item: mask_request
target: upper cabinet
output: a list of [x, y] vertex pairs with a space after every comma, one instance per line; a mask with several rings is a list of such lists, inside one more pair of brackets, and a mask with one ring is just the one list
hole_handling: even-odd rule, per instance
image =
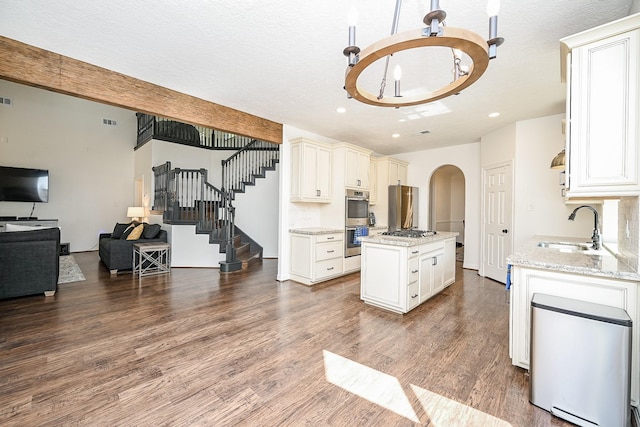
[[386, 191], [389, 185], [407, 185], [407, 163], [400, 160], [388, 157], [380, 157], [375, 158], [377, 165], [377, 182], [379, 191]]
[[569, 37], [561, 39], [562, 58], [567, 86], [567, 112], [569, 124], [567, 131], [567, 178], [567, 198], [640, 195], [639, 164], [639, 149], [640, 123], [638, 106], [640, 98], [640, 14], [625, 18]]
[[334, 156], [338, 159], [344, 159], [344, 184], [345, 188], [351, 188], [368, 190], [370, 186], [370, 181], [369, 177], [370, 169], [370, 157], [371, 151], [349, 144], [342, 143], [334, 146]]
[[290, 200], [293, 202], [304, 202], [327, 203], [331, 203], [331, 180], [332, 152], [331, 145], [311, 141], [303, 138], [299, 138], [291, 141], [291, 165], [292, 163], [291, 189]]

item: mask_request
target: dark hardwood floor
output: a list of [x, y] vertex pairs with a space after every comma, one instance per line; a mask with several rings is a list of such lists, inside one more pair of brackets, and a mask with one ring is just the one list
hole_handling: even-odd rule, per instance
[[55, 297], [36, 296], [0, 301], [0, 425], [172, 426], [283, 426], [569, 426], [528, 402], [528, 377], [524, 370], [512, 366], [508, 354], [508, 305], [503, 284], [479, 277], [476, 271], [457, 269], [457, 282], [404, 317], [365, 305], [359, 298], [359, 273], [311, 287], [275, 280], [277, 260], [267, 260], [248, 271], [222, 278], [216, 269], [174, 268], [170, 275], [144, 277], [140, 282], [129, 273], [111, 277], [95, 252], [74, 254], [87, 280], [60, 285]]

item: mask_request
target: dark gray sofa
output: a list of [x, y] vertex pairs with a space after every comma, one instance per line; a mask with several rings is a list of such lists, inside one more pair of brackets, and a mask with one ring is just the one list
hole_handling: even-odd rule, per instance
[[52, 296], [56, 292], [59, 272], [60, 232], [59, 228], [49, 228], [41, 230], [5, 232], [0, 233], [0, 298], [8, 298], [43, 293], [48, 296]]
[[116, 224], [113, 233], [102, 233], [99, 237], [99, 257], [109, 270], [111, 274], [115, 274], [119, 271], [132, 270], [133, 246], [135, 243], [158, 242], [167, 242], [167, 231], [160, 229], [153, 238], [145, 238], [145, 235], [150, 236], [154, 234], [152, 229], [155, 227], [159, 228], [159, 225], [152, 225], [146, 224], [141, 238], [134, 240], [126, 240], [126, 234], [122, 235], [123, 229], [129, 224]]

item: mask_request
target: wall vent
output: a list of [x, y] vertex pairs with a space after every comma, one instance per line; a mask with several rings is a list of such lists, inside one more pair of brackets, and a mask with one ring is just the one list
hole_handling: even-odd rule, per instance
[[12, 106], [13, 105], [12, 100], [11, 98], [1, 97], [0, 98], [0, 105], [8, 106]]
[[103, 118], [103, 124], [105, 125], [112, 126], [116, 126], [117, 124], [117, 122], [115, 120]]

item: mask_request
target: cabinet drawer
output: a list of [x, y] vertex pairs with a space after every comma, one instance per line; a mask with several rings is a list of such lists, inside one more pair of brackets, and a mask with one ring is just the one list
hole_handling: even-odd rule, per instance
[[337, 233], [333, 234], [329, 234], [319, 235], [316, 238], [316, 242], [318, 243], [336, 241], [341, 241], [343, 240], [342, 233]]
[[343, 249], [343, 241], [334, 241], [318, 244], [316, 247], [316, 254], [315, 261], [321, 261], [338, 257], [339, 258], [343, 257], [342, 247]]
[[317, 262], [315, 266], [315, 280], [318, 280], [327, 277], [335, 275], [342, 274], [343, 260], [341, 257]]
[[419, 277], [419, 259], [417, 258], [410, 258], [408, 264], [408, 273], [407, 277], [408, 285], [417, 281]]
[[418, 305], [420, 301], [418, 289], [419, 289], [419, 285], [416, 281], [416, 283], [410, 285], [407, 290], [407, 311], [410, 310]]

